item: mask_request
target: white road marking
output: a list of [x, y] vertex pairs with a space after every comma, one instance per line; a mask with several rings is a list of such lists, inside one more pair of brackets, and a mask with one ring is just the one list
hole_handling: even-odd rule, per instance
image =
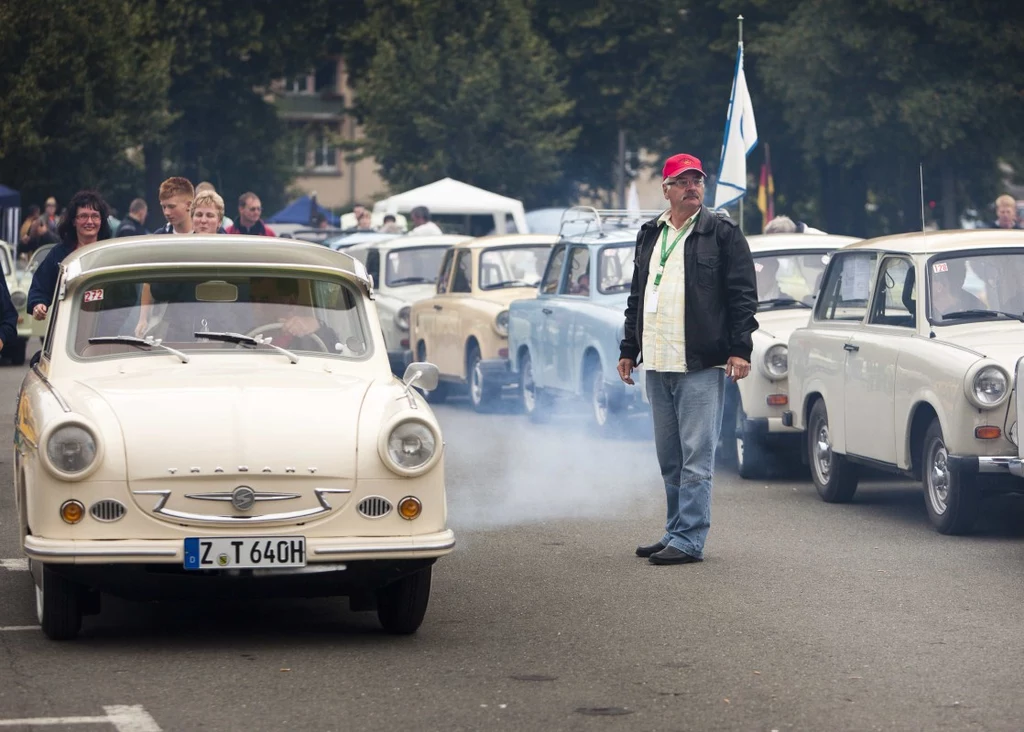
[[28, 571], [29, 567], [27, 558], [13, 558], [9, 559], [0, 559], [0, 567], [1, 567], [10, 571]]
[[151, 715], [140, 705], [112, 705], [103, 707], [105, 716], [97, 716], [44, 717], [0, 720], [0, 727], [35, 726], [54, 726], [92, 724], [108, 724], [113, 726], [117, 732], [161, 732], [161, 729]]
[[0, 626], [0, 632], [19, 631], [37, 630], [41, 627], [38, 625], [26, 625], [24, 626]]

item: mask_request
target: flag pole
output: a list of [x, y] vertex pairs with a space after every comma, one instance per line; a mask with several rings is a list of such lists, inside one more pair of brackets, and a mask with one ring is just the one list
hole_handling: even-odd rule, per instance
[[[742, 51], [743, 45], [743, 17], [741, 13], [737, 18], [738, 22], [738, 46]], [[739, 223], [740, 231], [743, 232], [743, 204], [745, 195], [740, 197], [739, 202]]]

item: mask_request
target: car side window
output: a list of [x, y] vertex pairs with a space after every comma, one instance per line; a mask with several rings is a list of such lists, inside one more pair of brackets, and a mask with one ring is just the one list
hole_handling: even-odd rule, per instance
[[454, 279], [452, 283], [451, 292], [456, 293], [467, 293], [471, 292], [471, 265], [472, 251], [465, 249], [458, 253], [455, 269]]
[[549, 257], [542, 281], [540, 287], [540, 294], [547, 295], [553, 295], [557, 293], [561, 273], [567, 250], [565, 244], [556, 246]]
[[911, 327], [915, 327], [916, 301], [914, 267], [911, 261], [903, 257], [888, 257], [883, 260], [879, 267], [879, 272], [868, 322], [873, 324]]
[[[48, 360], [51, 356], [53, 347], [53, 335], [61, 298], [55, 298], [48, 313], [49, 317], [47, 328], [44, 338], [43, 349], [43, 354]], [[57, 289], [58, 293], [62, 282], [58, 281]]]
[[436, 289], [437, 293], [442, 294], [447, 293], [453, 267], [455, 250], [450, 249], [446, 253], [442, 263], [439, 277]]
[[873, 276], [877, 259], [877, 252], [850, 252], [836, 254], [830, 263], [822, 290], [817, 301], [814, 316], [815, 320], [850, 321], [862, 321], [867, 312]]
[[570, 266], [564, 291], [566, 295], [589, 296], [590, 290], [590, 251], [588, 247], [575, 246], [570, 253]]

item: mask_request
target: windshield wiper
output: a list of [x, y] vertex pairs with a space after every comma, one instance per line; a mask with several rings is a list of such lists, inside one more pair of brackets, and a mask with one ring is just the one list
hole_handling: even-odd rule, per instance
[[804, 308], [812, 308], [813, 306], [802, 301], [791, 298], [771, 298], [773, 299], [761, 300], [758, 301], [758, 305], [768, 305], [772, 307], [792, 306], [796, 306]]
[[406, 284], [423, 283], [436, 283], [435, 279], [424, 277], [404, 277], [387, 282], [390, 286], [394, 286]]
[[176, 349], [167, 346], [163, 344], [161, 339], [156, 339], [152, 336], [141, 338], [133, 336], [120, 335], [118, 336], [106, 336], [92, 337], [88, 339], [88, 344], [117, 344], [130, 345], [142, 348], [149, 349], [155, 347], [161, 348], [171, 353], [179, 358], [182, 363], [189, 363], [190, 357], [186, 354]]
[[942, 319], [952, 319], [969, 318], [983, 316], [1005, 316], [1019, 321], [1024, 323], [1024, 314], [1017, 314], [1005, 311], [985, 309], [970, 309], [966, 310], [952, 312], [941, 315]]
[[265, 345], [287, 356], [292, 364], [298, 363], [299, 358], [295, 353], [276, 345], [272, 344], [272, 338], [265, 338], [261, 335], [251, 336], [243, 334], [228, 332], [195, 331], [194, 337], [217, 341], [237, 344], [254, 348], [260, 345]]
[[487, 285], [484, 289], [495, 289], [507, 287], [537, 287], [538, 282], [530, 282], [523, 280], [508, 280]]

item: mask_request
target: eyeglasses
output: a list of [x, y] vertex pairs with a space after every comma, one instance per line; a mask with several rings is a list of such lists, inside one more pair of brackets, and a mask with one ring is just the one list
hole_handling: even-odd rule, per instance
[[262, 211], [262, 207], [260, 206], [250, 206], [246, 208], [248, 209], [246, 210], [253, 212], [260, 212]]
[[101, 221], [102, 219], [101, 214], [93, 212], [91, 213], [80, 213], [76, 215], [76, 221], [84, 222], [87, 221]]
[[697, 177], [695, 178], [685, 178], [669, 180], [665, 182], [665, 185], [670, 187], [675, 186], [686, 188], [692, 186], [698, 187], [704, 184], [704, 181], [703, 177]]

